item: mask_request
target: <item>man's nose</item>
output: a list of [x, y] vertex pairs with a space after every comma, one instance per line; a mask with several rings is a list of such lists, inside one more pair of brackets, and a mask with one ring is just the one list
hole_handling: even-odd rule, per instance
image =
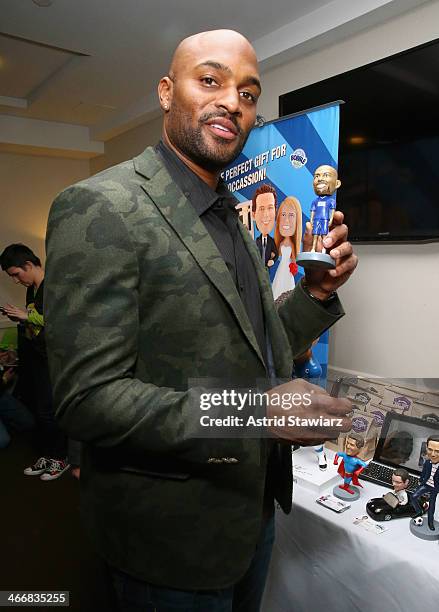
[[216, 104], [224, 108], [231, 114], [237, 114], [240, 110], [240, 98], [239, 91], [234, 87], [226, 87], [219, 89]]

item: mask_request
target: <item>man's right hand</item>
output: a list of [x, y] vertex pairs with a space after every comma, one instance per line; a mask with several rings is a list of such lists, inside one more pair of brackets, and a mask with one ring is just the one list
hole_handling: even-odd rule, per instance
[[15, 322], [18, 321], [23, 321], [27, 320], [28, 316], [28, 312], [15, 306], [10, 304], [5, 304], [2, 308], [2, 314], [6, 315], [10, 320]]
[[285, 425], [274, 424], [268, 428], [275, 436], [292, 442], [302, 442], [315, 443], [336, 438], [341, 433], [350, 431], [352, 423], [347, 415], [352, 412], [352, 404], [346, 399], [332, 397], [319, 386], [313, 385], [302, 379], [296, 379], [273, 388], [267, 392], [268, 397], [267, 416], [278, 421], [280, 416], [285, 416]]

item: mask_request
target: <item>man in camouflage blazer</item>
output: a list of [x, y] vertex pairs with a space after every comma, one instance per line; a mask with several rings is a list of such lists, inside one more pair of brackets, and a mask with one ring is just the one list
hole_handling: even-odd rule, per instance
[[[82, 517], [97, 548], [109, 564], [141, 580], [178, 589], [218, 589], [235, 584], [245, 572], [253, 556], [261, 528], [263, 498], [269, 445], [266, 440], [196, 438], [201, 414], [197, 394], [187, 381], [212, 377], [263, 379], [268, 369], [235, 284], [215, 244], [190, 202], [171, 178], [156, 150], [149, 148], [139, 156], [65, 190], [57, 197], [50, 214], [47, 237], [46, 298], [47, 338], [58, 418], [71, 437], [84, 442], [81, 470]], [[303, 353], [318, 336], [344, 313], [335, 297], [335, 308], [327, 309], [300, 285], [277, 312], [274, 306], [270, 283], [256, 246], [244, 226], [238, 226], [257, 273], [272, 367], [278, 377], [290, 378], [294, 354]], [[256, 91], [256, 76], [243, 88], [241, 75], [257, 71], [255, 55], [248, 42], [235, 32], [221, 31], [187, 39], [174, 58], [172, 74], [161, 81], [160, 102], [166, 114], [177, 104], [177, 94], [169, 95], [174, 78], [178, 84], [187, 66], [198, 65], [200, 53], [208, 49], [212, 71], [226, 65], [228, 95], [240, 108], [228, 111], [244, 135], [240, 147], [254, 122], [255, 106], [241, 91]], [[276, 471], [286, 473], [286, 480], [275, 483], [276, 495], [287, 513], [291, 507], [291, 446], [286, 444], [277, 449]], [[344, 274], [349, 275], [354, 266], [344, 235], [335, 233]], [[338, 281], [325, 276], [330, 294]], [[171, 130], [171, 116], [165, 115], [165, 129]], [[233, 102], [221, 101], [221, 114]], [[175, 60], [183, 56], [185, 69]], [[204, 79], [210, 95], [212, 82]]]

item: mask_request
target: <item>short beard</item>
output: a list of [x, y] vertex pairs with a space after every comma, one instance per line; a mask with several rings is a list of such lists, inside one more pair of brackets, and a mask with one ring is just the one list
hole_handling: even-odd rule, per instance
[[[167, 133], [172, 144], [189, 159], [205, 170], [212, 172], [217, 172], [222, 170], [234, 160], [241, 152], [249, 136], [250, 132], [244, 133], [238, 125], [234, 117], [225, 112], [206, 113], [200, 117], [197, 128], [193, 130], [190, 124], [191, 117], [182, 112], [174, 107], [172, 114], [168, 116]], [[202, 130], [202, 126], [211, 118], [226, 117], [233, 122], [238, 132], [238, 141], [233, 150], [223, 148], [220, 137], [218, 137], [218, 147], [212, 148], [208, 146], [203, 137]]]

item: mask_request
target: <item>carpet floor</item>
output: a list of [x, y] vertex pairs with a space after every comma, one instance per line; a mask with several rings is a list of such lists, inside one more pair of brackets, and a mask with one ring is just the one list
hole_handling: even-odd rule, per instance
[[0, 500], [0, 590], [6, 591], [15, 590], [70, 590], [70, 610], [85, 612], [115, 612], [113, 596], [104, 565], [92, 548], [82, 528], [79, 513], [79, 482], [71, 476], [70, 470], [56, 480], [44, 482], [37, 476], [28, 477], [23, 474], [23, 469], [37, 460], [33, 452], [30, 437], [21, 434], [14, 436], [8, 448], [0, 450], [0, 474], [3, 490]]

